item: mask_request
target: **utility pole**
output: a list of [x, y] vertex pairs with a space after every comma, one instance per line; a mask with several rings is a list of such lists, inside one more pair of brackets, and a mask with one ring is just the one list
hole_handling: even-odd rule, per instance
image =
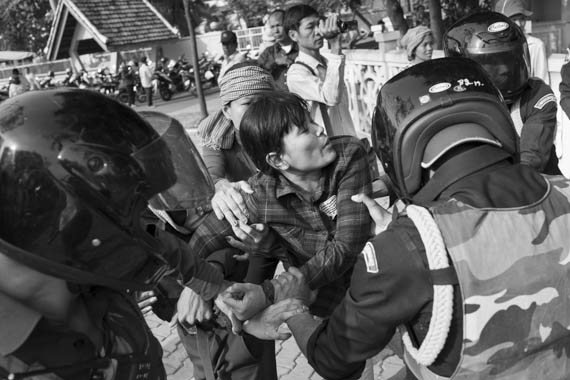
[[200, 72], [198, 60], [198, 55], [197, 50], [195, 33], [192, 20], [190, 13], [190, 7], [189, 0], [183, 0], [185, 15], [189, 31], [190, 37], [190, 51], [192, 58], [192, 62], [194, 70], [195, 83], [197, 91], [197, 95], [199, 100], [202, 118], [208, 117], [208, 113], [200, 79]]
[[431, 30], [434, 37], [434, 49], [442, 49], [442, 41], [443, 31], [441, 11], [441, 0], [430, 0], [429, 4], [430, 24]]

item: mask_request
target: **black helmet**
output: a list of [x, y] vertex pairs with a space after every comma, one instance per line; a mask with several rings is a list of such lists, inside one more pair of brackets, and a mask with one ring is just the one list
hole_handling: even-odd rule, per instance
[[382, 86], [377, 101], [372, 123], [372, 139], [374, 148], [401, 199], [409, 199], [420, 190], [422, 183], [422, 170], [431, 167], [441, 156], [454, 147], [467, 142], [481, 142], [500, 146], [510, 154], [515, 155], [517, 151], [517, 136], [508, 111], [497, 88], [493, 84], [485, 71], [474, 61], [462, 58], [443, 58], [423, 62], [413, 66], [395, 76]]
[[156, 211], [168, 212], [173, 211], [186, 211], [186, 217], [183, 225], [175, 225], [173, 220], [165, 220], [179, 231], [185, 230], [190, 231], [194, 230], [201, 219], [207, 212], [211, 211], [211, 200], [214, 194], [214, 185], [205, 165], [202, 160], [200, 154], [178, 120], [159, 112], [153, 111], [141, 111], [140, 115], [151, 124], [167, 145], [171, 151], [173, 164], [177, 174], [177, 183], [153, 198], [149, 202], [149, 208], [162, 218], [164, 214]]
[[489, 74], [505, 99], [509, 101], [519, 95], [527, 85], [530, 73], [530, 57], [526, 38], [520, 27], [509, 18], [500, 13], [492, 12], [479, 12], [462, 18], [449, 28], [444, 35], [443, 40], [444, 53], [448, 57], [465, 57], [470, 58], [480, 63]]
[[175, 155], [182, 160], [191, 159], [182, 152], [173, 153], [158, 133], [133, 110], [101, 94], [83, 90], [60, 89], [40, 92], [29, 92], [0, 103], [0, 175], [2, 186], [0, 194], [0, 252], [39, 271], [75, 283], [106, 286], [121, 289], [143, 289], [151, 286], [160, 279], [167, 269], [163, 245], [144, 230], [139, 215], [147, 207], [148, 201], [173, 187], [181, 176], [172, 162]]

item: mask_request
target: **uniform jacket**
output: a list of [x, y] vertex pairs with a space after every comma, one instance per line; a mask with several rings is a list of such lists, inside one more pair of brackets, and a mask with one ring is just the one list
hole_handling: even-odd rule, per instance
[[552, 89], [539, 78], [530, 78], [526, 90], [516, 99], [510, 107], [511, 114], [518, 134], [520, 138], [520, 156], [521, 162], [532, 167], [545, 174], [560, 174], [558, 167], [558, 159], [555, 152], [554, 143], [556, 131], [557, 101]]
[[[365, 360], [383, 349], [400, 326], [407, 326], [413, 342], [422, 343], [429, 327], [433, 298], [433, 280], [429, 271], [424, 245], [415, 226], [408, 217], [403, 215], [394, 219], [385, 231], [371, 240], [359, 256], [354, 268], [350, 286], [344, 299], [331, 316], [318, 327], [309, 338], [307, 356], [309, 362], [325, 379], [357, 379], [363, 369]], [[492, 166], [463, 178], [449, 186], [438, 196], [437, 200], [456, 199], [477, 208], [512, 208], [531, 205], [542, 199], [547, 191], [546, 181], [535, 170], [524, 165], [514, 165], [503, 162]], [[450, 331], [443, 349], [430, 369], [442, 377], [451, 376], [459, 363], [463, 332], [463, 304], [459, 287], [454, 285], [454, 305]], [[518, 237], [503, 237], [510, 240]]]

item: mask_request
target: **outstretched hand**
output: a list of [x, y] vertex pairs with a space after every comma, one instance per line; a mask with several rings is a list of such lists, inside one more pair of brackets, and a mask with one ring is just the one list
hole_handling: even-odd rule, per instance
[[137, 304], [143, 315], [146, 315], [152, 311], [152, 305], [157, 302], [157, 298], [153, 290], [147, 291], [136, 292], [136, 300]]
[[277, 303], [267, 308], [252, 318], [243, 323], [243, 328], [247, 333], [260, 339], [269, 340], [284, 340], [289, 338], [291, 334], [287, 332], [280, 332], [278, 328], [290, 318], [307, 311], [308, 309], [300, 300], [290, 298]]
[[216, 301], [218, 305], [218, 300], [225, 304], [240, 320], [247, 320], [256, 314], [267, 306], [268, 306], [268, 302], [261, 286], [248, 283], [235, 283], [229, 287], [219, 295]]
[[302, 300], [306, 305], [310, 305], [315, 301], [317, 294], [317, 290], [312, 291], [304, 278], [304, 276], [300, 270], [294, 267], [289, 267], [288, 271], [280, 274], [274, 279], [272, 280], [275, 290], [275, 303], [288, 298], [294, 298]]
[[210, 320], [213, 314], [211, 302], [203, 300], [199, 295], [189, 288], [184, 287], [177, 303], [177, 311], [175, 316], [175, 320], [182, 324], [194, 325], [198, 322], [204, 322]]
[[378, 234], [385, 230], [390, 223], [392, 219], [392, 214], [382, 207], [374, 200], [368, 196], [364, 194], [360, 193], [352, 196], [351, 200], [357, 203], [364, 203], [368, 210], [370, 215], [374, 222], [372, 232], [373, 236]]
[[225, 218], [233, 227], [237, 227], [239, 222], [247, 223], [248, 219], [248, 211], [241, 191], [250, 194], [254, 192], [248, 182], [244, 181], [234, 182], [229, 182], [228, 180], [222, 179], [216, 183], [216, 192], [211, 202], [213, 210], [219, 220], [223, 220]]
[[240, 222], [237, 227], [232, 227], [232, 228], [238, 240], [230, 236], [225, 237], [230, 245], [244, 253], [243, 255], [235, 255], [236, 260], [244, 260], [248, 259], [249, 253], [257, 252], [261, 252], [265, 253], [269, 252], [274, 245], [276, 240], [275, 233], [271, 232], [267, 225], [260, 223], [256, 223], [249, 225]]

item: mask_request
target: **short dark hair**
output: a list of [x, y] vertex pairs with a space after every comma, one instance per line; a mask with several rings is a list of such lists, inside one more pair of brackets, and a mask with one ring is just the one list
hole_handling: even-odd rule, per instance
[[281, 14], [283, 17], [285, 14], [285, 10], [278, 8], [269, 13], [269, 17], [271, 17], [277, 14]]
[[312, 16], [319, 16], [319, 15], [316, 9], [310, 6], [304, 4], [300, 4], [291, 7], [286, 10], [284, 17], [283, 26], [287, 34], [291, 30], [299, 31], [298, 30], [301, 20], [307, 17]]
[[302, 130], [307, 128], [310, 117], [306, 101], [293, 93], [277, 91], [266, 91], [256, 95], [251, 102], [241, 121], [239, 130], [241, 142], [245, 151], [259, 170], [265, 174], [275, 174], [274, 170], [266, 161], [266, 156], [270, 153], [274, 152], [278, 154], [282, 152], [282, 138], [296, 126]]

